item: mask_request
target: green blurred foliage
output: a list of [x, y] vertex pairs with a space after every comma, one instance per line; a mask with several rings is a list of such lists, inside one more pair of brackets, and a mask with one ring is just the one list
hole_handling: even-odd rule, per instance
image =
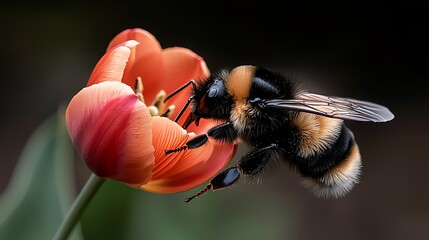
[[[274, 199], [268, 204], [264, 202], [265, 196], [255, 196], [250, 199], [242, 198], [244, 205], [232, 204], [241, 196], [240, 191], [225, 191], [217, 197], [215, 195], [202, 197], [187, 205], [183, 200], [185, 196], [189, 196], [193, 191], [183, 193], [164, 195], [154, 194], [134, 189], [120, 183], [112, 181], [107, 181], [100, 190], [89, 206], [82, 219], [82, 232], [86, 239], [173, 239], [177, 240], [208, 239], [293, 239], [295, 214], [293, 210], [293, 204], [283, 202], [283, 204], [290, 204], [290, 215], [284, 216], [275, 206], [279, 203]], [[265, 208], [249, 208], [252, 204], [257, 205], [259, 204]], [[222, 196], [222, 202], [217, 198]]]
[[[65, 127], [64, 114], [64, 109], [60, 109], [58, 113], [48, 119], [40, 126], [35, 131], [28, 141], [22, 153], [12, 179], [8, 187], [1, 197], [0, 202], [0, 239], [12, 239], [16, 240], [23, 239], [51, 239], [57, 230], [59, 225], [72, 203], [75, 191], [73, 171], [73, 150]], [[78, 233], [75, 233], [73, 239], [78, 239]]]

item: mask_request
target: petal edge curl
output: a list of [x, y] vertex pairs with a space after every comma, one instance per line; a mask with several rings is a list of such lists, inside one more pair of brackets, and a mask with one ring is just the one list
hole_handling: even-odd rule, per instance
[[130, 40], [122, 43], [116, 46], [105, 53], [95, 66], [89, 79], [87, 85], [88, 86], [101, 82], [106, 81], [116, 81], [121, 82], [123, 77], [125, 68], [127, 63], [129, 59], [133, 48], [140, 43], [134, 40]]

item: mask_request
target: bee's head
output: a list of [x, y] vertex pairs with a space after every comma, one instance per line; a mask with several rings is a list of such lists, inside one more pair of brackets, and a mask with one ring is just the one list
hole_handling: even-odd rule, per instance
[[216, 77], [218, 78], [210, 78], [207, 82], [201, 83], [199, 87], [194, 91], [194, 97], [192, 100], [193, 102], [190, 109], [190, 113], [183, 126], [185, 129], [194, 121], [198, 127], [198, 123], [201, 118], [227, 120], [229, 117], [232, 101], [232, 97], [228, 95], [225, 86], [224, 82], [222, 78]]

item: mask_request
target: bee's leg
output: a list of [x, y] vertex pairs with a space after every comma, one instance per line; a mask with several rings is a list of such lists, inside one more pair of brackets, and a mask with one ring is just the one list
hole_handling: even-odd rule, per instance
[[262, 148], [258, 148], [242, 156], [237, 165], [229, 168], [221, 172], [214, 177], [204, 189], [194, 195], [184, 200], [188, 203], [193, 199], [205, 193], [211, 189], [214, 191], [222, 189], [231, 186], [238, 181], [241, 175], [255, 176], [262, 171], [267, 164], [273, 157], [273, 155], [277, 153], [278, 145], [277, 144], [273, 144]]
[[232, 125], [232, 123], [228, 121], [219, 125], [215, 126], [208, 130], [207, 134], [202, 134], [195, 137], [187, 142], [186, 145], [175, 149], [169, 150], [165, 150], [165, 154], [168, 154], [185, 150], [190, 149], [197, 148], [203, 145], [207, 142], [209, 137], [211, 137], [219, 141], [229, 142], [230, 143], [234, 141], [237, 137], [237, 134], [235, 130]]
[[233, 124], [229, 121], [225, 122], [225, 123], [215, 126], [208, 130], [207, 135], [207, 136], [215, 139], [222, 142], [232, 143], [233, 141], [237, 139], [237, 133], [233, 126]]

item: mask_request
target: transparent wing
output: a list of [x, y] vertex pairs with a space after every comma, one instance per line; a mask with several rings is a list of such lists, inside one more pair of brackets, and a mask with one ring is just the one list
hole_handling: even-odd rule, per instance
[[371, 102], [347, 98], [328, 96], [310, 93], [302, 93], [294, 99], [275, 99], [265, 100], [266, 107], [276, 109], [292, 110], [306, 112], [322, 115], [328, 117], [350, 120], [359, 121], [385, 122], [391, 120], [395, 117], [390, 110], [384, 106]]

